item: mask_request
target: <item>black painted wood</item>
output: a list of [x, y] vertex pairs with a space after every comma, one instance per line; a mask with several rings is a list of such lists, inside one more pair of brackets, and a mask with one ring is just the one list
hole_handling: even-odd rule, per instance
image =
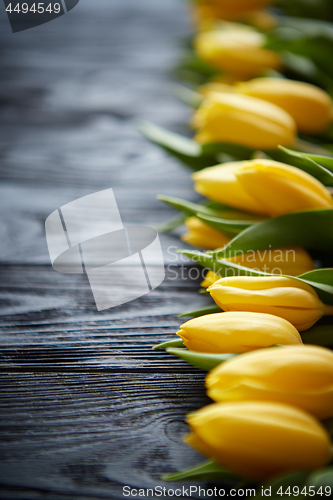
[[177, 58], [177, 40], [189, 31], [184, 3], [177, 0], [80, 0], [78, 6], [66, 15], [48, 24], [20, 33], [12, 34], [2, 3], [0, 7], [1, 72], [0, 77], [0, 203], [2, 216], [0, 226], [0, 322], [0, 387], [1, 393], [0, 498], [19, 500], [121, 498], [123, 484], [142, 489], [164, 484], [159, 474], [195, 464], [202, 458], [180, 441], [186, 429], [184, 415], [208, 403], [203, 386], [204, 374], [165, 353], [151, 350], [154, 344], [172, 337], [182, 321], [176, 317], [179, 312], [205, 303], [207, 299], [197, 293], [200, 278], [194, 281], [188, 277], [189, 263], [175, 262], [174, 248], [180, 244], [175, 236], [161, 236], [168, 273], [164, 283], [155, 291], [128, 304], [102, 312], [96, 310], [86, 276], [58, 274], [50, 265], [44, 233], [44, 221], [53, 210], [74, 199], [107, 187], [114, 189], [124, 223], [149, 224], [165, 220], [174, 213], [155, 199], [159, 192], [188, 198], [192, 195], [189, 173], [144, 139], [135, 129], [133, 121], [140, 117], [179, 131], [189, 117], [188, 109], [172, 97], [170, 68]]

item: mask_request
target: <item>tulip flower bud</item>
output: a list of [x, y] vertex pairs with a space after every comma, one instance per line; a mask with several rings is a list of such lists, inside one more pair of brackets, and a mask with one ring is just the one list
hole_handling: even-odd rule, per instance
[[240, 353], [279, 344], [284, 345], [297, 345], [302, 343], [299, 333], [293, 325], [287, 321], [279, 317], [268, 314], [249, 312], [228, 312], [224, 313], [215, 313], [194, 318], [181, 325], [180, 329], [177, 333], [182, 339], [186, 347], [191, 350], [199, 352], [214, 353]]
[[236, 173], [237, 178], [246, 192], [252, 196], [265, 210], [271, 217], [289, 213], [320, 208], [332, 208], [333, 204], [332, 197], [328, 190], [316, 179], [307, 173], [295, 167], [270, 160], [253, 160], [248, 162], [244, 162], [244, 166], [238, 169]]
[[304, 133], [311, 134], [316, 134], [325, 131], [332, 122], [332, 101], [329, 95], [321, 89], [311, 84], [279, 78], [257, 78], [250, 81], [237, 84], [236, 91], [242, 94], [254, 97], [268, 101], [280, 107], [290, 114], [294, 119], [299, 130]]
[[257, 29], [262, 32], [269, 31], [277, 27], [278, 21], [277, 17], [273, 13], [266, 10], [257, 10], [252, 12], [247, 15], [245, 21], [249, 24]]
[[187, 420], [192, 433], [185, 438], [185, 442], [206, 456], [216, 461], [222, 466], [239, 475], [255, 480], [267, 479], [273, 476], [301, 470], [311, 470], [324, 466], [331, 458], [331, 445], [329, 435], [323, 426], [311, 415], [297, 408], [286, 404], [267, 402], [242, 402], [236, 402], [212, 404], [188, 415]]
[[224, 20], [242, 18], [246, 15], [258, 9], [265, 7], [271, 3], [271, 0], [195, 0], [194, 5], [196, 21], [213, 20], [219, 19]]
[[[294, 276], [298, 276], [307, 272], [315, 268], [314, 262], [308, 252], [301, 248], [284, 248], [265, 251], [258, 251], [240, 255], [233, 257], [223, 259], [242, 266], [261, 271], [274, 274]], [[221, 280], [222, 277], [210, 270], [206, 275], [204, 280], [201, 284], [202, 287], [206, 288], [214, 284], [216, 281]]]
[[293, 119], [286, 111], [271, 103], [254, 97], [233, 93], [219, 93], [211, 92], [194, 114], [192, 125], [199, 130], [195, 138], [201, 144], [219, 142], [237, 144], [254, 149], [262, 149], [266, 150], [275, 149], [280, 145], [292, 147], [296, 138], [296, 125]]
[[323, 304], [312, 287], [298, 280], [286, 277], [279, 276], [265, 277], [243, 276], [237, 276], [218, 280], [207, 289], [218, 306], [225, 311], [246, 311], [266, 313], [275, 315], [285, 319], [294, 325], [299, 331], [303, 331], [309, 328], [321, 318], [324, 314], [333, 314], [333, 306], [328, 306]]
[[265, 214], [264, 208], [259, 205], [244, 189], [238, 180], [236, 174], [237, 170], [246, 162], [230, 162], [206, 168], [194, 173], [192, 177], [195, 183], [194, 188], [197, 192], [211, 199], [239, 209], [258, 214]]
[[333, 208], [332, 198], [329, 192], [317, 179], [297, 168], [283, 163], [265, 159], [256, 159], [247, 161], [231, 162], [206, 168], [192, 175], [195, 182], [194, 188], [198, 192], [211, 199], [249, 212], [275, 216], [305, 210], [309, 210], [317, 208]]
[[231, 93], [236, 92], [236, 88], [235, 83], [237, 82], [232, 82], [235, 84], [228, 83], [224, 81], [223, 82], [217, 81], [213, 80], [215, 81], [210, 81], [202, 85], [197, 88], [197, 92], [202, 96], [204, 97], [208, 97], [212, 92], [223, 93]]
[[199, 32], [194, 42], [195, 49], [201, 59], [220, 71], [225, 72], [237, 77], [240, 80], [245, 80], [261, 74], [265, 71], [270, 69], [279, 70], [281, 66], [281, 59], [278, 53], [264, 48], [266, 36], [247, 26], [243, 25], [229, 24], [225, 28]]
[[191, 217], [186, 220], [185, 224], [187, 229], [187, 233], [183, 234], [181, 237], [182, 240], [188, 243], [193, 246], [205, 249], [214, 250], [218, 248], [223, 247], [230, 241], [230, 238], [223, 233], [213, 228], [206, 224], [196, 217]]
[[287, 348], [280, 347], [264, 349], [239, 355], [232, 358], [219, 365], [210, 372], [206, 378], [207, 395], [215, 401], [223, 402], [232, 401], [272, 401], [291, 404], [311, 413], [321, 420], [333, 417], [333, 352], [326, 348], [315, 346], [295, 346]]

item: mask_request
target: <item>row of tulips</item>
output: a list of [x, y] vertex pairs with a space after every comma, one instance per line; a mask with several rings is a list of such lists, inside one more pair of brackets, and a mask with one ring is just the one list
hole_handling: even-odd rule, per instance
[[[329, 317], [333, 315], [333, 269], [318, 269], [316, 258], [329, 258], [333, 248], [333, 159], [331, 153], [332, 102], [329, 92], [333, 88], [329, 66], [325, 58], [329, 37], [333, 38], [333, 25], [326, 21], [309, 21], [288, 17], [291, 2], [263, 0], [195, 0], [190, 4], [197, 31], [193, 45], [196, 62], [191, 67], [201, 71], [201, 85], [194, 89], [178, 88], [177, 94], [195, 109], [191, 124], [196, 131], [194, 139], [183, 138], [149, 124], [142, 124], [141, 129], [148, 138], [197, 171], [193, 174], [194, 190], [205, 198], [200, 204], [161, 195], [162, 200], [181, 212], [181, 216], [165, 225], [162, 230], [170, 230], [185, 222], [187, 232], [181, 236], [186, 243], [206, 251], [181, 251], [209, 270], [202, 286], [215, 303], [207, 308], [181, 314], [195, 317], [182, 325], [177, 333], [181, 340], [172, 340], [157, 346], [208, 372], [206, 379], [207, 394], [215, 403], [187, 416], [191, 432], [184, 440], [211, 461], [190, 471], [166, 476], [169, 480], [203, 477], [208, 470], [210, 478], [256, 481], [267, 481], [282, 475], [304, 472], [303, 485], [329, 486], [324, 495], [332, 494], [333, 468], [325, 468], [332, 459], [332, 444], [328, 429], [333, 415], [333, 328]], [[323, 35], [321, 62], [315, 40], [319, 29]], [[330, 14], [330, 6], [324, 0], [317, 12]]]

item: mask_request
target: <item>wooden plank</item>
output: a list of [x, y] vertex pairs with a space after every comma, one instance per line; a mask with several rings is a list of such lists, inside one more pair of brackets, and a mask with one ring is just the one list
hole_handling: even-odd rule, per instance
[[178, 50], [175, 41], [189, 32], [184, 5], [178, 0], [124, 0], [120, 2], [81, 0], [76, 8], [53, 23], [13, 35], [3, 10], [0, 17], [0, 39], [3, 50], [0, 79], [0, 208], [2, 215], [0, 227], [0, 321], [0, 427], [0, 498], [16, 500], [84, 500], [121, 498], [124, 483], [137, 488], [169, 485], [160, 479], [160, 474], [193, 465], [203, 459], [180, 440], [187, 429], [183, 419], [187, 413], [209, 403], [204, 390], [204, 373], [161, 351], [152, 351], [152, 345], [173, 337], [182, 321], [176, 317], [179, 312], [208, 303], [209, 299], [198, 294], [200, 279], [189, 275], [189, 263], [176, 260], [169, 247], [182, 246], [174, 235], [161, 236], [168, 276], [161, 286], [146, 296], [113, 309], [97, 312], [86, 275], [62, 275], [51, 268], [45, 239], [44, 224], [46, 217], [65, 203], [102, 189], [113, 187], [124, 224], [152, 225], [173, 216], [175, 212], [155, 199], [161, 193], [197, 200], [188, 172], [140, 135], [135, 128], [133, 119], [142, 118], [174, 130], [189, 133], [189, 129], [183, 125], [190, 116], [188, 108], [173, 97], [169, 87], [173, 78], [168, 69], [176, 62]]
[[[15, 372], [0, 375], [0, 388], [3, 394], [0, 415], [3, 439], [0, 445], [1, 466], [0, 471], [0, 482], [6, 487], [14, 486], [25, 491], [33, 490], [64, 494], [75, 497], [80, 495], [95, 498], [122, 497], [122, 484], [133, 487], [152, 488], [158, 485], [173, 487], [177, 485], [163, 482], [159, 474], [196, 464], [201, 458], [180, 440], [186, 431], [184, 415], [209, 402], [203, 391], [203, 373], [193, 370], [192, 374], [143, 374], [81, 373], [37, 373]], [[15, 498], [15, 490], [9, 490], [9, 497]]]
[[4, 281], [11, 279], [11, 284], [0, 291], [0, 297], [8, 303], [2, 308], [2, 318], [0, 360], [0, 370], [15, 370], [19, 368], [28, 371], [44, 370], [51, 371], [94, 370], [166, 371], [189, 370], [188, 366], [176, 358], [172, 358], [163, 351], [153, 351], [152, 346], [163, 341], [172, 339], [184, 320], [176, 318], [178, 313], [192, 307], [199, 306], [208, 303], [210, 299], [197, 293], [200, 280], [190, 280], [188, 276], [189, 267], [183, 267], [181, 277], [179, 268], [174, 268], [179, 274], [178, 280], [173, 281], [169, 272], [164, 283], [153, 292], [137, 300], [109, 310], [98, 312], [95, 307], [89, 285], [83, 276], [62, 275], [45, 266], [5, 266], [2, 268]]
[[0, 290], [0, 297], [2, 301], [1, 317], [2, 321], [2, 328], [13, 327], [13, 333], [26, 325], [28, 329], [35, 325], [45, 325], [51, 332], [54, 324], [57, 330], [61, 324], [64, 329], [76, 323], [82, 330], [88, 321], [92, 325], [108, 324], [112, 328], [120, 328], [127, 324], [140, 326], [151, 325], [158, 327], [169, 325], [173, 328], [185, 321], [177, 319], [177, 315], [187, 309], [203, 306], [211, 302], [211, 298], [198, 294], [201, 278], [193, 280], [192, 276], [196, 278], [202, 271], [198, 268], [172, 266], [166, 269], [166, 277], [163, 283], [158, 288], [136, 300], [111, 309], [97, 311], [88, 280], [85, 275], [61, 274], [53, 270], [51, 266], [25, 266], [1, 266], [2, 286]]

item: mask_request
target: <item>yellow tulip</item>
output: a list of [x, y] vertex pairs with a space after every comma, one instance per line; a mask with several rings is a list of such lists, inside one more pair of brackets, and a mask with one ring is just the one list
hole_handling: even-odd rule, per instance
[[242, 145], [254, 149], [275, 149], [280, 145], [292, 147], [296, 138], [296, 125], [293, 119], [286, 111], [271, 103], [254, 97], [233, 93], [221, 93], [211, 92], [199, 107], [193, 118], [193, 127], [199, 130], [195, 138], [200, 144], [222, 142]]
[[[299, 248], [285, 248], [281, 249], [277, 249], [252, 252], [224, 259], [230, 262], [238, 264], [245, 267], [265, 272], [279, 274], [285, 274], [293, 276], [297, 276], [315, 268], [314, 262], [306, 250]], [[185, 223], [187, 230], [181, 237], [182, 240], [193, 246], [207, 250], [213, 250], [224, 247], [230, 241], [230, 237], [219, 231], [213, 228], [196, 217], [189, 217]], [[212, 271], [208, 271], [204, 282], [200, 285], [206, 288], [211, 285], [216, 281], [222, 278]]]
[[277, 26], [278, 22], [277, 18], [273, 13], [266, 10], [257, 10], [252, 12], [247, 15], [245, 21], [254, 27], [261, 31], [269, 31], [273, 29]]
[[333, 208], [332, 198], [329, 192], [317, 179], [297, 168], [289, 165], [271, 160], [259, 159], [246, 161], [232, 162], [206, 168], [193, 174], [192, 178], [196, 182], [194, 187], [196, 191], [213, 200], [227, 205], [254, 213], [259, 213], [272, 216], [318, 208]]
[[225, 311], [246, 311], [266, 313], [275, 315], [285, 319], [294, 325], [299, 331], [303, 331], [311, 327], [315, 323], [324, 315], [333, 314], [333, 306], [324, 305], [321, 301], [312, 287], [298, 280], [282, 276], [268, 277], [240, 276], [219, 279], [207, 289], [218, 306]]
[[239, 209], [258, 214], [264, 214], [264, 208], [259, 205], [252, 197], [248, 195], [238, 180], [236, 174], [237, 170], [243, 165], [243, 162], [231, 162], [203, 169], [191, 175], [195, 183], [194, 188], [197, 192], [211, 199]]
[[290, 114], [294, 119], [299, 130], [304, 133], [314, 134], [324, 132], [332, 122], [332, 101], [329, 95], [321, 89], [311, 84], [279, 78], [257, 78], [250, 81], [237, 84], [236, 91], [242, 94], [262, 99], [270, 102], [280, 107]]
[[267, 214], [273, 217], [276, 216], [289, 213], [320, 208], [332, 208], [333, 204], [332, 197], [328, 190], [316, 179], [307, 173], [295, 167], [270, 160], [253, 160], [245, 163], [244, 166], [238, 169], [236, 175], [238, 180], [246, 192], [252, 196], [259, 205], [263, 207]]
[[248, 26], [242, 25], [230, 24], [218, 29], [199, 32], [194, 42], [195, 50], [201, 59], [220, 71], [232, 74], [242, 80], [257, 76], [270, 69], [279, 70], [281, 66], [281, 59], [278, 53], [263, 47], [267, 38], [263, 34]]
[[206, 315], [194, 318], [181, 325], [180, 330], [176, 334], [181, 337], [187, 349], [199, 352], [214, 353], [239, 353], [271, 346], [276, 344], [287, 345], [303, 344], [299, 333], [293, 325], [286, 320], [279, 317], [268, 314], [251, 312], [226, 312]]
[[331, 445], [329, 435], [322, 425], [311, 415], [297, 408], [286, 404], [267, 402], [242, 402], [234, 402], [213, 404], [187, 416], [187, 420], [192, 433], [185, 438], [185, 442], [206, 456], [214, 460], [234, 473], [256, 480], [262, 480], [277, 475], [302, 470], [311, 470], [319, 468], [328, 463], [331, 457]]
[[238, 255], [225, 259], [231, 262], [242, 266], [252, 268], [261, 271], [276, 274], [284, 274], [294, 276], [298, 276], [315, 268], [314, 262], [308, 252], [301, 248], [284, 248], [280, 249], [274, 249], [252, 252], [245, 254]]
[[207, 395], [215, 401], [223, 402], [234, 401], [272, 401], [291, 404], [311, 413], [321, 420], [333, 417], [333, 352], [326, 348], [315, 346], [294, 346], [289, 348], [280, 347], [265, 349], [239, 355], [219, 365], [210, 372], [206, 378]]
[[[285, 248], [281, 249], [277, 249], [260, 251], [239, 255], [229, 258], [223, 259], [231, 262], [246, 267], [260, 271], [276, 274], [283, 274], [291, 276], [298, 276], [307, 272], [315, 268], [314, 262], [308, 252], [301, 248]], [[202, 287], [206, 288], [222, 278], [217, 274], [210, 270], [206, 275], [204, 280], [201, 284]]]
[[187, 233], [183, 234], [181, 237], [182, 240], [196, 247], [212, 250], [225, 246], [231, 239], [223, 233], [213, 228], [206, 224], [196, 217], [191, 217], [186, 220], [185, 224], [187, 229]]
[[202, 96], [207, 97], [213, 92], [222, 93], [236, 93], [236, 89], [235, 82], [216, 81], [214, 80], [204, 84], [199, 87], [198, 86], [197, 92], [202, 95]]
[[271, 3], [271, 0], [196, 0], [193, 6], [195, 10], [195, 16], [197, 21], [200, 22], [208, 20], [224, 19], [233, 19], [242, 18], [246, 15], [258, 9], [265, 7]]

